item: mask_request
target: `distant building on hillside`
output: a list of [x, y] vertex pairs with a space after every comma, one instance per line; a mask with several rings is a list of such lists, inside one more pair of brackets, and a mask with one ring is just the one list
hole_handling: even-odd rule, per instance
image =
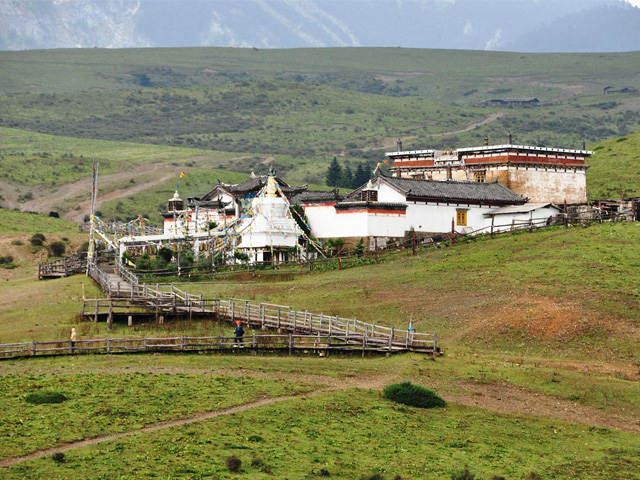
[[539, 203], [587, 203], [586, 170], [589, 168], [585, 161], [594, 153], [586, 150], [577, 150], [517, 145], [512, 144], [510, 135], [507, 143], [502, 145], [488, 145], [488, 138], [485, 138], [485, 146], [464, 148], [443, 152], [438, 156], [434, 150], [402, 151], [400, 141], [398, 151], [385, 154], [393, 163], [391, 169], [394, 177], [433, 180], [450, 180], [467, 181], [483, 183], [496, 181], [532, 202]]

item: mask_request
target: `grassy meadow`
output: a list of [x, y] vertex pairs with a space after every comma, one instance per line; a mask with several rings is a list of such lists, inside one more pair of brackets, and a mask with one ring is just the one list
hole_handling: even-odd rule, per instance
[[[477, 479], [640, 479], [640, 272], [637, 223], [611, 223], [582, 228], [555, 228], [474, 239], [457, 245], [381, 256], [379, 264], [254, 279], [225, 277], [206, 284], [183, 284], [191, 293], [264, 301], [406, 329], [410, 319], [418, 331], [437, 332], [444, 355], [435, 360], [416, 354], [385, 356], [170, 355], [166, 354], [56, 357], [1, 361], [0, 374], [0, 478], [99, 478], [396, 479], [449, 478], [467, 465]], [[640, 195], [636, 162], [640, 133], [640, 104], [634, 95], [603, 96], [606, 85], [640, 87], [637, 66], [640, 54], [536, 54], [398, 49], [305, 49], [286, 51], [204, 48], [190, 49], [28, 51], [0, 53], [0, 205], [35, 211], [57, 211], [76, 221], [88, 212], [91, 159], [100, 161], [101, 217], [127, 219], [141, 214], [155, 223], [182, 170], [188, 173], [179, 186], [182, 197], [206, 193], [217, 182], [237, 183], [253, 171], [264, 174], [271, 164], [285, 181], [322, 189], [326, 168], [334, 155], [354, 169], [359, 161], [373, 167], [401, 136], [406, 149], [465, 147], [480, 144], [486, 133], [497, 144], [511, 131], [517, 143], [576, 148], [583, 139], [595, 151], [587, 177], [590, 199]], [[102, 295], [84, 275], [38, 282], [36, 264], [49, 258], [49, 245], [58, 240], [76, 252], [87, 239], [72, 221], [0, 209], [0, 256], [11, 255], [13, 262], [0, 265], [0, 343], [68, 339], [72, 327], [81, 338], [232, 334], [233, 326], [209, 321], [119, 324], [113, 329], [79, 319], [82, 298]], [[436, 390], [448, 403], [444, 409], [424, 410], [391, 403], [379, 391], [397, 381], [409, 381]], [[532, 109], [480, 107], [488, 99], [537, 97], [544, 105]], [[25, 400], [30, 393], [61, 392], [68, 400], [59, 404], [32, 405]], [[1, 462], [60, 446], [63, 456], [46, 455], [5, 466]], [[233, 454], [243, 461], [239, 473], [231, 473], [224, 462]], [[191, 423], [152, 430], [140, 430], [181, 419]], [[47, 236], [42, 248], [29, 243], [34, 232]], [[94, 445], [73, 443], [110, 435]]]
[[[333, 478], [426, 478], [448, 478], [466, 465], [479, 478], [575, 478], [639, 478], [640, 356], [638, 349], [637, 224], [615, 223], [582, 228], [554, 228], [478, 239], [451, 247], [387, 255], [379, 264], [284, 277], [277, 281], [220, 280], [208, 285], [184, 284], [185, 288], [211, 296], [229, 296], [262, 300], [405, 328], [410, 317], [418, 331], [437, 331], [445, 354], [435, 361], [417, 354], [365, 358], [335, 355], [328, 358], [237, 355], [125, 355], [27, 359], [1, 362], [2, 403], [9, 406], [0, 416], [1, 461], [88, 438], [138, 432], [91, 445], [66, 448], [56, 462], [50, 454], [2, 468], [3, 478], [110, 478], [116, 469], [122, 477], [191, 478], [314, 478], [328, 474]], [[116, 325], [115, 331], [77, 319], [81, 293], [98, 294], [84, 276], [39, 282], [32, 277], [38, 256], [26, 250], [24, 258], [0, 285], [1, 341], [17, 341], [67, 338], [72, 325], [82, 337], [231, 333], [231, 326], [194, 321], [163, 325]], [[445, 409], [425, 410], [393, 404], [381, 396], [380, 389], [393, 382], [406, 380], [434, 389], [449, 402]], [[29, 224], [22, 232], [2, 232], [2, 239], [25, 237], [53, 222], [60, 235], [71, 235], [73, 223], [1, 210], [2, 225]], [[31, 405], [24, 401], [29, 392], [58, 391], [69, 399], [59, 405]], [[265, 399], [264, 405], [200, 421], [197, 416]], [[163, 422], [193, 418], [193, 423], [151, 431], [137, 431]], [[231, 473], [224, 462], [233, 454], [242, 460], [241, 473]], [[271, 403], [272, 399], [292, 395], [298, 397]]]

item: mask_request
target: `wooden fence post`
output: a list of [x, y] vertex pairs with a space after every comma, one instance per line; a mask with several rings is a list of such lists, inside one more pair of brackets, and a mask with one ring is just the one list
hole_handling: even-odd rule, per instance
[[433, 358], [435, 359], [437, 356], [437, 334], [438, 333], [434, 332], [433, 337]]
[[291, 333], [289, 336], [289, 355], [293, 354], [292, 353], [293, 343], [293, 336]]
[[109, 309], [107, 321], [108, 330], [111, 330], [113, 327], [113, 301], [111, 298], [109, 304]]

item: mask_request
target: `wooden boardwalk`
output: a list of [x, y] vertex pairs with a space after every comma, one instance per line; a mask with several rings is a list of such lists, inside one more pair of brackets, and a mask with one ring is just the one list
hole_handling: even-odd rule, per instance
[[39, 279], [64, 277], [85, 272], [87, 265], [87, 252], [78, 252], [66, 257], [50, 262], [43, 262], [38, 265], [38, 277]]
[[113, 266], [99, 266], [90, 262], [88, 272], [108, 295], [107, 298], [83, 299], [82, 316], [95, 322], [105, 320], [110, 327], [116, 317], [133, 317], [142, 315], [151, 316], [159, 324], [168, 316], [182, 316], [190, 319], [207, 317], [234, 322], [238, 320], [253, 328], [276, 330], [279, 334], [286, 332], [294, 336], [317, 335], [333, 338], [341, 338], [344, 343], [354, 341], [374, 349], [383, 349], [390, 352], [399, 351], [413, 351], [432, 354], [438, 353], [436, 333], [420, 333], [363, 322], [359, 320], [295, 310], [287, 306], [264, 303], [253, 303], [248, 300], [231, 298], [227, 299], [212, 298], [191, 294], [171, 284], [140, 284], [137, 277], [120, 264]]
[[0, 344], [0, 360], [25, 357], [36, 357], [66, 355], [109, 354], [155, 352], [200, 353], [235, 353], [258, 352], [267, 353], [271, 352], [292, 354], [297, 353], [316, 354], [327, 356], [332, 352], [365, 354], [394, 353], [408, 350], [395, 346], [390, 350], [386, 344], [371, 343], [365, 335], [323, 335], [319, 333], [315, 335], [273, 334], [261, 334], [245, 335], [241, 343], [234, 337], [217, 336], [201, 337], [182, 336], [178, 337], [140, 338], [111, 338], [83, 339], [72, 342], [68, 340]]

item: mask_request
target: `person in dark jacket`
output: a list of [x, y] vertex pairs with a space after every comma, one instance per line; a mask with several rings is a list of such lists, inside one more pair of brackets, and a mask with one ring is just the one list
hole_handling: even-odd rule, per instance
[[242, 326], [242, 325], [241, 321], [237, 321], [236, 324], [235, 335], [236, 339], [236, 343], [242, 344], [243, 342], [243, 336], [245, 332]]

